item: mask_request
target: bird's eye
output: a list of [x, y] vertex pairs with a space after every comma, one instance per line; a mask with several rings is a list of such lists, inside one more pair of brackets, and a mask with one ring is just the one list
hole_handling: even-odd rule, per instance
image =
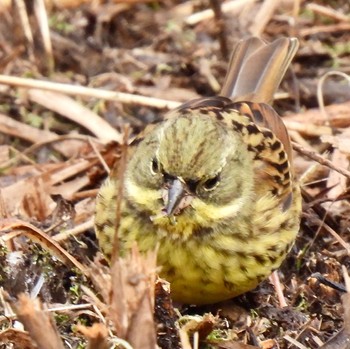
[[202, 186], [204, 190], [209, 191], [214, 189], [218, 184], [220, 180], [220, 178], [219, 174], [214, 177], [208, 179], [204, 182], [203, 182]]
[[151, 173], [154, 175], [159, 173], [160, 171], [160, 166], [158, 160], [155, 158], [153, 158], [151, 162], [151, 167], [150, 165], [151, 171]]

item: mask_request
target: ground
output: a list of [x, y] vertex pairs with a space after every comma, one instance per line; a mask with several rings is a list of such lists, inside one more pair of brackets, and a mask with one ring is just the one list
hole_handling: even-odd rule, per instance
[[[0, 170], [0, 207], [3, 218], [0, 222], [0, 348], [78, 348], [105, 348], [107, 339], [117, 340], [119, 347], [155, 348], [156, 342], [160, 348], [347, 348], [348, 318], [342, 304], [343, 291], [326, 281], [344, 284], [344, 269], [349, 269], [349, 160], [350, 92], [348, 75], [350, 64], [350, 4], [346, 1], [234, 1], [221, 3], [216, 0], [176, 1], [45, 1], [18, 1], [0, 3]], [[296, 243], [279, 271], [288, 307], [281, 308], [272, 285], [266, 280], [256, 289], [227, 303], [203, 308], [171, 304], [166, 282], [156, 279], [154, 255], [145, 260], [135, 251], [131, 259], [117, 261], [111, 271], [99, 250], [93, 230], [94, 199], [109, 167], [122, 162], [126, 132], [131, 139], [149, 123], [161, 120], [167, 109], [189, 99], [217, 94], [224, 77], [231, 49], [238, 40], [252, 35], [259, 36], [268, 41], [281, 36], [296, 36], [301, 44], [273, 104], [288, 128], [295, 152], [294, 167], [303, 190], [303, 211], [301, 227]], [[343, 328], [336, 342], [322, 345]], [[56, 82], [39, 86], [37, 81]]]

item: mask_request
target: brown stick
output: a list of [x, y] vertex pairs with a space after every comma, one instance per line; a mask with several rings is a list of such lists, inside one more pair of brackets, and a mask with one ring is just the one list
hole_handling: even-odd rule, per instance
[[228, 47], [227, 42], [226, 30], [225, 23], [222, 11], [221, 6], [220, 0], [210, 0], [210, 3], [214, 13], [216, 21], [218, 38], [219, 40], [221, 53], [224, 59], [227, 60], [229, 55]]
[[336, 166], [330, 161], [324, 158], [320, 155], [315, 152], [306, 149], [298, 144], [294, 142], [292, 142], [293, 149], [300, 153], [321, 164], [331, 169], [336, 171], [341, 174], [350, 179], [350, 171], [347, 170], [343, 168]]

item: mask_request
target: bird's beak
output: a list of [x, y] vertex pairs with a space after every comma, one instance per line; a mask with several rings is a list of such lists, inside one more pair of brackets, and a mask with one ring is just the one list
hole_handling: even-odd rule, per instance
[[166, 214], [169, 216], [173, 215], [179, 208], [180, 204], [186, 193], [186, 191], [185, 184], [183, 183], [178, 179], [174, 179], [170, 184], [167, 190], [167, 200], [165, 208]]

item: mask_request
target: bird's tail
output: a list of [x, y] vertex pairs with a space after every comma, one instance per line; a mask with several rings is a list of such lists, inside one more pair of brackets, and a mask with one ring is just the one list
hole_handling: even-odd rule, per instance
[[274, 94], [277, 90], [282, 79], [288, 67], [298, 48], [298, 40], [295, 38], [281, 38], [267, 44], [255, 36], [247, 40], [243, 40], [238, 43], [233, 51], [227, 74], [220, 95], [231, 98], [234, 102], [241, 101], [248, 101], [258, 103], [272, 103]]

